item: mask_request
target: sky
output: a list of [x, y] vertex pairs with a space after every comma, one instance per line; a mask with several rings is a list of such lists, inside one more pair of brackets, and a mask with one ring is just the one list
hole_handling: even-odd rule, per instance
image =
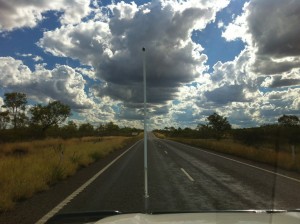
[[234, 127], [252, 127], [275, 122], [282, 114], [300, 115], [300, 1], [296, 0], [142, 0], [135, 1], [103, 0], [39, 0], [0, 0], [0, 106], [3, 105], [4, 92], [21, 92], [26, 93], [29, 103], [28, 107], [38, 103], [46, 104], [54, 100], [58, 100], [70, 106], [73, 114], [69, 119], [79, 123], [88, 122], [96, 126], [111, 121], [121, 126], [142, 128], [143, 116], [143, 56], [142, 47], [146, 49], [145, 53], [147, 80], [148, 123], [151, 129], [169, 127], [193, 127], [207, 122], [206, 117], [215, 112], [226, 117]]

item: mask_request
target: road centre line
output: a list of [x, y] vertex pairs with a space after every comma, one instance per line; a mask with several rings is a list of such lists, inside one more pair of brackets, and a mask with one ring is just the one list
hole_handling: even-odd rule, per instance
[[[198, 148], [183, 144], [183, 143], [176, 142], [176, 143], [189, 147], [193, 149], [199, 150], [208, 154], [209, 154], [225, 159], [236, 162], [237, 163], [245, 165], [259, 170], [264, 171], [269, 173], [274, 174], [281, 177], [298, 182], [299, 184], [300, 182], [300, 180], [295, 178], [291, 177], [278, 173], [265, 169], [246, 163], [233, 159], [210, 152], [207, 151], [202, 149]], [[166, 140], [169, 141], [171, 140]], [[172, 142], [174, 142], [173, 140]]]
[[142, 141], [142, 139], [138, 141], [124, 152], [112, 161], [97, 173], [86, 182], [82, 185], [76, 190], [72, 193], [55, 207], [51, 210], [39, 220], [35, 223], [38, 224], [43, 224], [45, 223], [53, 216], [58, 212], [73, 199], [87, 187], [93, 182], [105, 171], [118, 160], [126, 153], [141, 141]]
[[189, 180], [193, 182], [195, 180], [182, 168], [181, 167], [181, 171], [187, 176]]

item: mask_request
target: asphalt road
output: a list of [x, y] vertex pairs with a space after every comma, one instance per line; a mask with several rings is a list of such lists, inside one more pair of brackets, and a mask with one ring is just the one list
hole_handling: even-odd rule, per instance
[[[218, 154], [214, 154], [175, 142], [155, 138], [153, 134], [149, 134], [148, 146], [149, 188], [148, 211], [183, 211], [261, 209], [291, 209], [300, 208], [300, 180], [297, 174], [287, 172], [281, 175], [275, 175], [276, 169], [268, 166], [249, 162]], [[118, 210], [124, 212], [145, 212], [143, 158], [143, 141], [140, 141], [104, 172], [92, 183], [61, 209], [58, 213], [112, 210]]]

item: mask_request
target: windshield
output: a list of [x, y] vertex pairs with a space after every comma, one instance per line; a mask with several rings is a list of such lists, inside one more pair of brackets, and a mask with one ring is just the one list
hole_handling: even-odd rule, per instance
[[295, 210], [300, 208], [300, 42], [300, 1], [290, 0], [125, 0], [69, 0], [12, 1], [0, 0], [0, 193], [0, 223], [44, 223], [56, 214], [100, 212], [144, 213], [215, 212], [250, 210]]

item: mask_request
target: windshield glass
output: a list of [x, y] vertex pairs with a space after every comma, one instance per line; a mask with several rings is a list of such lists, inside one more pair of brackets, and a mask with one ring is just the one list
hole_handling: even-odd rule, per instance
[[300, 208], [300, 40], [300, 1], [290, 0], [125, 0], [69, 0], [12, 1], [0, 0], [0, 192], [0, 223], [43, 223], [56, 214], [110, 211], [150, 213], [244, 210], [294, 210]]

